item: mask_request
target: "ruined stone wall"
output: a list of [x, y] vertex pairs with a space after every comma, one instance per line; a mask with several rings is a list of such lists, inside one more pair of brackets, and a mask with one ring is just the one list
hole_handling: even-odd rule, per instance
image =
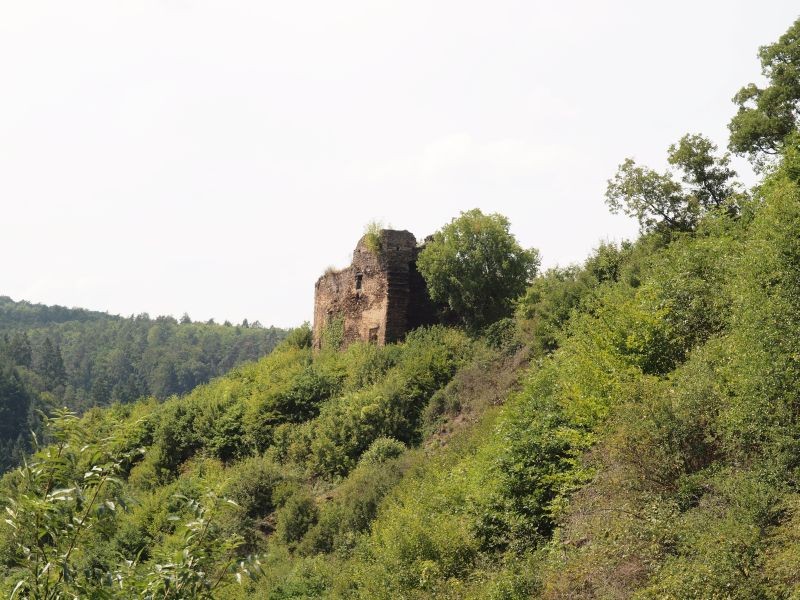
[[316, 282], [313, 338], [314, 348], [321, 348], [326, 327], [340, 319], [343, 326], [343, 346], [356, 341], [364, 341], [382, 345], [402, 340], [409, 329], [432, 321], [433, 313], [424, 283], [415, 266], [418, 249], [415, 237], [409, 231], [382, 230], [380, 234], [380, 250], [377, 254], [368, 247], [365, 237], [360, 240], [354, 252], [352, 264], [344, 269], [326, 273]]
[[380, 332], [385, 329], [384, 325], [387, 301], [386, 294], [387, 287], [384, 273], [380, 270], [377, 258], [360, 245], [354, 254], [353, 265], [342, 270], [326, 273], [317, 282], [315, 292], [315, 307], [313, 337], [315, 349], [321, 347], [325, 328], [336, 320], [341, 320], [343, 328], [343, 344], [347, 345], [357, 340], [378, 341]]
[[423, 246], [419, 246], [416, 250], [413, 261], [410, 267], [409, 278], [409, 304], [407, 314], [407, 324], [408, 330], [412, 330], [422, 326], [434, 324], [438, 322], [438, 311], [436, 306], [430, 298], [425, 280], [416, 268], [416, 259]]
[[383, 343], [391, 343], [402, 340], [408, 330], [408, 309], [410, 301], [410, 290], [409, 279], [411, 267], [416, 259], [416, 239], [412, 234], [406, 231], [396, 231], [386, 230], [382, 237], [382, 244], [381, 261], [383, 270], [386, 274], [388, 299]]

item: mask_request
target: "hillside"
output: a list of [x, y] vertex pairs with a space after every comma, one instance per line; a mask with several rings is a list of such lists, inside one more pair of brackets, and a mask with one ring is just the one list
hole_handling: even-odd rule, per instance
[[182, 394], [244, 362], [255, 360], [271, 351], [287, 332], [272, 327], [219, 325], [211, 323], [193, 323], [186, 317], [179, 322], [170, 317], [151, 318], [147, 315], [126, 318], [93, 311], [12, 301], [9, 297], [0, 297], [0, 389], [8, 390], [0, 396], [0, 471], [14, 462], [27, 445], [30, 429], [39, 430], [37, 411], [48, 413], [55, 407], [66, 407], [79, 413], [93, 406], [105, 406], [117, 402], [127, 403], [146, 396], [153, 396], [161, 400], [175, 394]]
[[[503, 597], [625, 596], [635, 588], [645, 597], [712, 597], [716, 590], [743, 590], [736, 597], [783, 597], [795, 588], [792, 561], [796, 554], [794, 507], [795, 411], [800, 269], [800, 182], [793, 174], [800, 160], [792, 154], [735, 219], [724, 213], [708, 213], [692, 233], [650, 234], [623, 248], [604, 245], [582, 267], [550, 271], [538, 278], [518, 307], [515, 318], [498, 323], [476, 340], [451, 327], [416, 331], [402, 344], [380, 347], [354, 343], [345, 351], [311, 352], [309, 330], [298, 330], [269, 356], [161, 405], [149, 401], [90, 411], [80, 422], [65, 415], [52, 424], [63, 443], [40, 452], [37, 471], [9, 474], [3, 482], [14, 498], [1, 552], [9, 587], [31, 566], [18, 551], [42, 505], [32, 502], [42, 487], [60, 490], [59, 511], [38, 515], [55, 531], [69, 514], [92, 519], [70, 560], [75, 586], [102, 585], [93, 573], [115, 573], [123, 556], [136, 561], [122, 577], [160, 593], [197, 570], [220, 576], [212, 597]], [[74, 496], [73, 471], [85, 472], [99, 457], [97, 490], [105, 511], [82, 507]], [[255, 554], [261, 555], [260, 566], [241, 564], [254, 578], [240, 585], [223, 578], [231, 557]], [[69, 551], [56, 540], [49, 551], [57, 554]], [[61, 466], [53, 472], [46, 466], [57, 457]], [[204, 582], [189, 596], [200, 597]]]
[[434, 235], [421, 259], [431, 294], [448, 303], [452, 325], [417, 328], [398, 344], [344, 343], [340, 323], [329, 322], [321, 349], [313, 351], [310, 327], [296, 328], [267, 357], [241, 365], [182, 396], [89, 409], [82, 417], [61, 410], [48, 421], [51, 442], [0, 482], [0, 497], [8, 516], [0, 526], [0, 591], [21, 598], [469, 598], [669, 598], [789, 599], [800, 596], [800, 470], [800, 135], [797, 130], [800, 72], [800, 20], [775, 44], [760, 51], [772, 88], [740, 91], [740, 111], [731, 123], [732, 149], [751, 155], [762, 179], [751, 191], [738, 184], [728, 156], [700, 135], [687, 135], [668, 150], [669, 171], [660, 173], [626, 160], [608, 184], [607, 205], [638, 219], [642, 233], [636, 241], [601, 245], [580, 265], [551, 269], [527, 281], [538, 256], [513, 244], [508, 254], [522, 256], [522, 268], [513, 269], [526, 288], [509, 287], [508, 304], [480, 310], [482, 277], [452, 278], [452, 263], [481, 256], [501, 274], [493, 241], [509, 232], [505, 218], [469, 210]]

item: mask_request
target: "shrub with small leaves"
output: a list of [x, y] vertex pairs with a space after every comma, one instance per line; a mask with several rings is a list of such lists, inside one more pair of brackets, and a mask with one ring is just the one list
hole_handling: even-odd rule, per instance
[[392, 459], [396, 458], [402, 454], [406, 448], [405, 444], [391, 437], [380, 437], [373, 442], [360, 458], [361, 464], [380, 464]]

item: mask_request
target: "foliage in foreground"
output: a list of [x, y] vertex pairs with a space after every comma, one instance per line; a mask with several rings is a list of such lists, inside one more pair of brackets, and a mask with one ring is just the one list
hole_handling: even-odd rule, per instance
[[212, 490], [197, 498], [173, 495], [175, 512], [167, 517], [173, 522], [178, 545], [174, 550], [163, 548], [151, 563], [140, 563], [141, 554], [128, 558], [121, 556], [99, 560], [96, 546], [118, 526], [119, 512], [127, 510], [122, 475], [142, 449], [124, 450], [126, 441], [114, 435], [101, 439], [93, 439], [86, 434], [76, 416], [66, 411], [61, 411], [47, 423], [55, 443], [17, 471], [11, 481], [15, 493], [7, 501], [7, 537], [5, 541], [8, 564], [13, 565], [6, 577], [14, 584], [10, 597], [43, 599], [105, 597], [130, 598], [208, 598], [235, 573], [237, 577], [257, 574], [258, 560], [238, 558], [244, 540], [236, 534], [222, 537], [218, 521], [226, 503], [236, 507], [232, 501], [220, 499]]

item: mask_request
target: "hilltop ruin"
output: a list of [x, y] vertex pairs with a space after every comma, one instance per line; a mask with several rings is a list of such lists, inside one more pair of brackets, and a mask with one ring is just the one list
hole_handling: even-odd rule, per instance
[[325, 331], [334, 328], [339, 328], [341, 347], [360, 341], [382, 345], [402, 340], [407, 332], [419, 326], [435, 322], [435, 308], [429, 298], [425, 282], [416, 267], [417, 257], [422, 248], [410, 232], [384, 229], [378, 233], [362, 236], [354, 250], [352, 264], [344, 269], [327, 272], [316, 281], [313, 333], [313, 347], [319, 350], [325, 343]]

